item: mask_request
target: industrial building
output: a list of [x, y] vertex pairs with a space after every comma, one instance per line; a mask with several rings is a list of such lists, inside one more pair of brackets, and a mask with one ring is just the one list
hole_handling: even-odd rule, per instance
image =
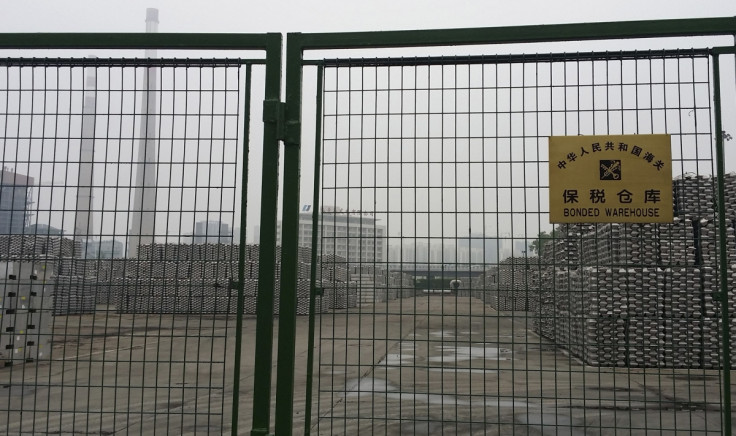
[[0, 173], [0, 235], [17, 234], [22, 234], [25, 228], [29, 223], [31, 215], [31, 204], [32, 188], [34, 184], [34, 178], [18, 173], [7, 167], [3, 167]]
[[[387, 261], [387, 248], [385, 227], [377, 224], [378, 219], [369, 214], [340, 211], [322, 212], [319, 219], [318, 238], [321, 245], [320, 254], [325, 255], [334, 255], [345, 259], [349, 263], [383, 263]], [[299, 247], [312, 248], [312, 228], [313, 216], [311, 212], [301, 212], [299, 218]], [[277, 244], [281, 246], [281, 223], [278, 224], [278, 231]]]
[[193, 243], [197, 244], [208, 243], [230, 243], [233, 239], [233, 233], [230, 225], [221, 221], [200, 221], [195, 223], [195, 230], [193, 236]]

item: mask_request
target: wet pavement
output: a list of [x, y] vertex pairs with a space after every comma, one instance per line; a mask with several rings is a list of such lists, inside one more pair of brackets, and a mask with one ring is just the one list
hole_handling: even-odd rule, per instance
[[[381, 304], [323, 314], [317, 318], [314, 390], [310, 434], [433, 435], [596, 435], [721, 434], [720, 373], [712, 370], [600, 368], [586, 365], [532, 331], [532, 314], [523, 312], [497, 312], [476, 299], [449, 295], [431, 295], [396, 300]], [[217, 434], [230, 432], [234, 373], [234, 318], [191, 316], [134, 316], [100, 312], [95, 315], [57, 317], [52, 360], [0, 369], [0, 422], [7, 434]], [[239, 423], [239, 434], [250, 433], [253, 397], [255, 318], [244, 320]], [[308, 317], [298, 317], [294, 410], [295, 434], [304, 434]], [[274, 375], [278, 356], [273, 352]]]
[[718, 372], [705, 370], [602, 368], [585, 365], [532, 331], [532, 313], [518, 312], [498, 312], [469, 297], [433, 295], [360, 308], [351, 314], [323, 315], [321, 321], [321, 345], [317, 409], [312, 428], [312, 434], [376, 434], [399, 435], [481, 434], [580, 435], [721, 434], [721, 416]]

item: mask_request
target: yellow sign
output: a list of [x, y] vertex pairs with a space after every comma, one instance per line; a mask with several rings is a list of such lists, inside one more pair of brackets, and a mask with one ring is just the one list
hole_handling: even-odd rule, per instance
[[635, 223], [655, 222], [664, 223], [673, 221], [671, 141], [670, 135], [649, 135], [554, 136], [549, 138], [549, 170], [550, 221], [554, 223], [589, 223], [622, 222]]

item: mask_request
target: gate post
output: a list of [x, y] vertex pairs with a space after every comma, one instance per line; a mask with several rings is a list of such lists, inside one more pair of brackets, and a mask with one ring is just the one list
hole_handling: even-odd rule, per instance
[[300, 188], [301, 116], [302, 67], [302, 48], [299, 33], [290, 33], [287, 38], [286, 61], [286, 85], [284, 147], [284, 181], [282, 211], [282, 260], [278, 339], [278, 351], [275, 424], [275, 435], [291, 435], [293, 428], [293, 411], [296, 327], [296, 301]]
[[278, 33], [269, 33], [267, 37], [266, 58], [266, 74], [264, 114], [263, 161], [259, 266], [259, 281], [256, 311], [257, 315], [255, 352], [254, 373], [252, 436], [263, 436], [268, 434], [270, 423], [272, 358], [273, 336], [273, 313], [276, 260], [276, 241], [279, 155], [278, 119], [269, 118], [266, 109], [268, 102], [279, 101], [281, 92], [282, 36]]
[[713, 57], [713, 97], [715, 122], [716, 150], [717, 204], [719, 252], [718, 264], [719, 274], [719, 291], [718, 296], [721, 303], [722, 340], [722, 389], [723, 405], [722, 403], [723, 416], [722, 429], [724, 435], [732, 435], [731, 424], [732, 420], [731, 411], [731, 384], [730, 321], [728, 310], [729, 306], [728, 285], [728, 269], [727, 246], [725, 190], [725, 157], [723, 143], [722, 116], [720, 90], [720, 69], [719, 54], [715, 53]]

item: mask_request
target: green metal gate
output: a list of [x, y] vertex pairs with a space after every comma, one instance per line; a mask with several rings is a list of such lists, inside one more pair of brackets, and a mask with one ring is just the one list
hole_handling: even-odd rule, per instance
[[[310, 434], [731, 434], [731, 342], [733, 223], [728, 206], [735, 200], [736, 178], [725, 174], [721, 98], [721, 58], [732, 60], [731, 49], [677, 49], [671, 41], [621, 39], [733, 34], [734, 19], [715, 19], [445, 31], [288, 35], [286, 125], [300, 123], [302, 68], [316, 70], [317, 115], [314, 199], [299, 209], [299, 137], [286, 135], [282, 285], [280, 330], [276, 434], [291, 434], [293, 422], [294, 340], [301, 300], [311, 291], [304, 433]], [[675, 221], [671, 224], [550, 224], [548, 136], [666, 133], [672, 136], [672, 166]], [[404, 57], [372, 57], [302, 60], [312, 50], [486, 44], [463, 55], [452, 54]], [[551, 41], [610, 40], [631, 50], [578, 49]], [[571, 151], [563, 165], [600, 147], [636, 154], [635, 144], [609, 142]], [[497, 46], [493, 44], [538, 43], [532, 46]], [[301, 275], [311, 261], [311, 276]], [[300, 285], [310, 276], [311, 287]]]
[[[261, 129], [262, 101], [280, 98], [281, 35], [110, 35], [4, 35], [0, 35], [2, 49], [52, 49], [54, 58], [0, 58], [0, 116], [2, 175], [0, 242], [0, 386], [0, 427], [4, 434], [190, 434], [238, 432], [269, 424], [270, 382], [261, 386], [253, 376], [256, 353], [265, 355], [258, 370], [270, 373], [271, 337], [242, 333], [271, 330], [274, 279], [278, 150], [274, 120], [266, 119]], [[161, 57], [124, 50], [187, 49], [184, 54]], [[246, 240], [246, 233], [260, 220], [260, 246]], [[82, 48], [110, 54], [114, 57], [83, 57]], [[238, 50], [236, 57], [219, 58], [214, 50]], [[253, 382], [258, 393], [266, 395], [254, 402]]]
[[[734, 221], [728, 207], [736, 194], [736, 178], [727, 174], [724, 141], [730, 140], [733, 60], [730, 36], [736, 33], [735, 18], [424, 31], [288, 35], [285, 102], [281, 101], [281, 35], [76, 34], [0, 35], [0, 50], [53, 50], [43, 59], [10, 55], [0, 61], [0, 122], [3, 163], [0, 198], [0, 357], [0, 425], [7, 434], [68, 433], [188, 433], [315, 434], [714, 434], [732, 434], [731, 356]], [[675, 223], [671, 224], [550, 224], [548, 136], [671, 134]], [[556, 164], [564, 166], [599, 146], [633, 154], [636, 144], [604, 142], [571, 152]], [[198, 54], [136, 58], [121, 50], [194, 50]], [[315, 160], [302, 167], [303, 133], [314, 126]], [[301, 201], [300, 170], [313, 182], [313, 200]], [[199, 56], [202, 51], [246, 51], [245, 58]], [[274, 312], [279, 315], [277, 360], [273, 361]], [[247, 226], [259, 225], [257, 246], [246, 239]], [[280, 140], [283, 144], [283, 192], [279, 191]], [[116, 53], [111, 57], [83, 58], [91, 50]], [[301, 105], [312, 90], [317, 104]]]

